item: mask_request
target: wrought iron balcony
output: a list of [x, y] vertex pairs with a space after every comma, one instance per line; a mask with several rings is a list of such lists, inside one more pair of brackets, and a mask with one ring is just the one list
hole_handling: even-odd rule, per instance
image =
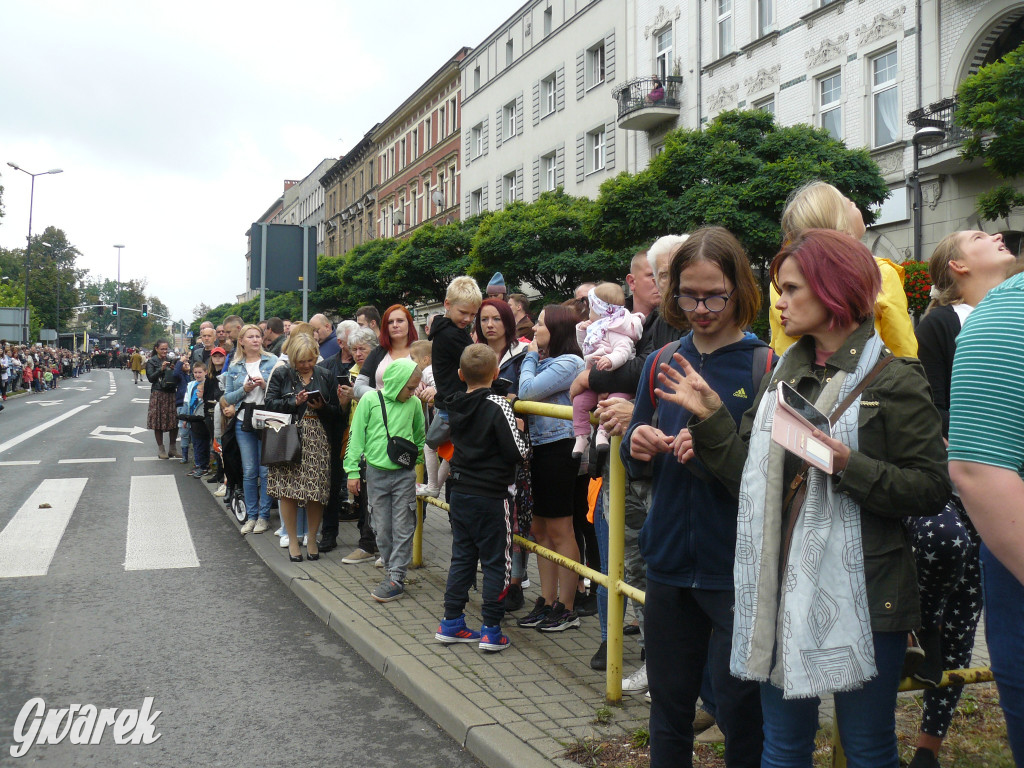
[[680, 115], [683, 77], [679, 76], [668, 76], [664, 78], [646, 77], [634, 79], [616, 88], [613, 94], [618, 106], [617, 115], [617, 123], [620, 128], [631, 130], [650, 130], [667, 121], [675, 120]]
[[955, 118], [957, 107], [956, 97], [948, 97], [920, 109], [910, 112], [907, 117], [908, 124], [918, 129], [924, 127], [936, 127], [942, 129], [945, 133], [945, 139], [935, 144], [920, 147], [920, 157], [924, 159], [938, 155], [946, 151], [960, 146], [970, 133], [956, 123]]

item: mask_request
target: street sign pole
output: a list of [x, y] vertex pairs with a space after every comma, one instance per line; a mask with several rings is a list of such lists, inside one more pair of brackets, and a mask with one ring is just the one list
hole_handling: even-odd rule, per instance
[[267, 245], [268, 233], [267, 224], [260, 224], [262, 233], [261, 242], [260, 289], [260, 321], [265, 320], [266, 279], [267, 255]]

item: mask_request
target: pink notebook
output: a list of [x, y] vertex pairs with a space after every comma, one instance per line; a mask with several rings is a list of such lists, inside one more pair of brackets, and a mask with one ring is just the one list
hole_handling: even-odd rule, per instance
[[817, 430], [831, 436], [831, 426], [826, 416], [788, 384], [784, 382], [779, 382], [777, 407], [773, 418], [772, 437], [774, 441], [810, 464], [832, 475], [833, 470], [833, 451], [827, 444], [812, 436], [812, 432]]

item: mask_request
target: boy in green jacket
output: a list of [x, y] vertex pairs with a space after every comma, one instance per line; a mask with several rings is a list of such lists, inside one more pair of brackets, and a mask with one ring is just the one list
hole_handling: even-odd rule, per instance
[[[423, 410], [418, 399], [411, 396], [421, 380], [421, 372], [410, 358], [403, 358], [390, 363], [383, 375], [383, 393], [370, 393], [361, 398], [350, 428], [350, 443], [345, 455], [344, 468], [348, 475], [348, 490], [355, 495], [360, 491], [359, 460], [364, 454], [366, 459], [367, 498], [371, 513], [371, 522], [386, 574], [384, 579], [370, 594], [378, 602], [389, 602], [400, 598], [404, 592], [404, 580], [411, 557], [416, 521], [415, 467], [403, 468], [390, 459], [387, 452], [388, 436], [405, 438], [415, 443], [420, 453], [417, 461], [421, 463], [425, 434]], [[385, 429], [382, 407], [386, 409], [387, 425]]]

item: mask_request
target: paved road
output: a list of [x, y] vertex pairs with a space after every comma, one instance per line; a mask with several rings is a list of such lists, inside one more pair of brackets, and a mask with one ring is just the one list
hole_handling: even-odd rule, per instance
[[[304, 607], [260, 561], [200, 481], [185, 477], [182, 464], [157, 460], [151, 433], [131, 432], [145, 425], [147, 389], [134, 387], [130, 372], [98, 370], [55, 391], [9, 400], [0, 425], [0, 765], [93, 766], [322, 766], [475, 766], [479, 764], [385, 682]], [[33, 746], [22, 759], [11, 757], [19, 712], [36, 696], [49, 708], [91, 704], [98, 708], [139, 709], [147, 696], [158, 712], [152, 731], [161, 737], [152, 744], [117, 745], [109, 728], [96, 745], [48, 744]]]

